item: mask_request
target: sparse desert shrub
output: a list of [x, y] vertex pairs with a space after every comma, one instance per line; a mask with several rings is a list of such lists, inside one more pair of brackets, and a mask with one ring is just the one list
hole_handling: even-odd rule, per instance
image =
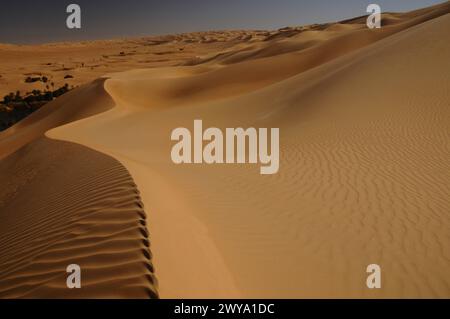
[[48, 82], [48, 78], [46, 76], [38, 77], [33, 77], [27, 76], [25, 79], [25, 83], [32, 83], [42, 81], [40, 82], [46, 83]]

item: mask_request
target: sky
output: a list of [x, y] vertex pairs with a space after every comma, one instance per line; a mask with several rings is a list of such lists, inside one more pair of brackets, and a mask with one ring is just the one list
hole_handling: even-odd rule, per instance
[[[0, 2], [0, 43], [12, 43], [21, 44], [118, 38], [212, 30], [237, 29], [276, 29], [288, 26], [337, 21], [348, 18], [365, 15], [367, 6], [372, 3], [378, 3], [384, 12], [391, 11], [401, 12], [445, 2], [440, 0], [283, 0], [118, 0], [9, 0]], [[80, 5], [82, 28], [78, 30], [66, 28], [67, 15], [66, 7], [72, 3]]]

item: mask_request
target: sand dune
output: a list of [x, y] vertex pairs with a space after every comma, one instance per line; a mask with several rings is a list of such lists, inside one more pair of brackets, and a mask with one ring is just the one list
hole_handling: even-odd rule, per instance
[[113, 107], [114, 103], [108, 94], [103, 90], [104, 79], [99, 79], [81, 87], [75, 92], [70, 92], [56, 100], [49, 103], [42, 107], [39, 111], [34, 113], [10, 128], [0, 133], [0, 159], [5, 157], [11, 154], [33, 140], [42, 136], [45, 132], [54, 127], [78, 120], [107, 110]]
[[[450, 25], [450, 15], [436, 17], [449, 11], [447, 4], [400, 26], [397, 35], [388, 27], [371, 35], [365, 30], [344, 39], [325, 41], [323, 54], [333, 52], [333, 56], [320, 55], [318, 48], [308, 61], [308, 50], [294, 55], [277, 55], [271, 58], [252, 60], [199, 73], [191, 69], [144, 70], [112, 75], [104, 85], [118, 105], [113, 110], [48, 132], [48, 136], [84, 144], [116, 157], [130, 170], [152, 211], [152, 233], [162, 297], [233, 296], [258, 297], [444, 297], [450, 296], [449, 267], [449, 188], [448, 101], [449, 47], [447, 39]], [[201, 118], [210, 127], [281, 127], [281, 170], [277, 176], [261, 177], [256, 169], [244, 166], [176, 166], [170, 162], [170, 131], [176, 127], [190, 127], [195, 118]], [[371, 263], [379, 263], [385, 271], [386, 281], [384, 289], [372, 292], [365, 287], [365, 267]], [[180, 278], [187, 269], [194, 280]]]
[[[0, 298], [142, 298], [157, 297], [157, 286], [152, 263], [145, 215], [138, 191], [132, 179], [125, 168], [112, 158], [78, 145], [41, 138], [0, 162], [0, 176], [12, 176], [0, 190], [0, 219], [1, 223], [0, 244]], [[82, 289], [68, 289], [66, 285], [66, 267], [77, 263], [82, 269]]]
[[[55, 116], [51, 105], [35, 113], [34, 117], [0, 136], [0, 153], [8, 154], [44, 132], [47, 137], [80, 144], [63, 146], [77, 149], [73, 154], [92, 152], [85, 146], [115, 158], [132, 174], [147, 209], [154, 265], [157, 269], [159, 295], [164, 298], [223, 297], [287, 297], [364, 297], [450, 297], [450, 236], [450, 183], [449, 104], [450, 69], [448, 33], [450, 29], [450, 7], [448, 3], [404, 14], [387, 14], [382, 30], [366, 30], [363, 17], [332, 24], [287, 28], [271, 32], [203, 33], [142, 40], [153, 49], [159, 47], [155, 68], [136, 69], [120, 72], [125, 65], [109, 68], [106, 80], [75, 89], [65, 101], [58, 99], [52, 105], [65, 115]], [[174, 165], [170, 158], [172, 129], [179, 127], [191, 127], [194, 119], [201, 119], [208, 127], [280, 127], [280, 171], [277, 175], [262, 176], [254, 165]], [[124, 287], [124, 295], [156, 296], [150, 269], [125, 271], [127, 275], [107, 277]], [[122, 260], [121, 253], [128, 254], [137, 265], [149, 265], [141, 248], [142, 237], [135, 233], [130, 244], [99, 246], [114, 256], [89, 267], [101, 269]], [[26, 285], [47, 274], [31, 269], [7, 275], [6, 296], [26, 296]], [[366, 286], [366, 266], [373, 263], [380, 264], [383, 272], [383, 289], [370, 291]], [[178, 47], [182, 43], [190, 48], [175, 59], [162, 46]], [[51, 249], [43, 262], [65, 260], [71, 257]], [[28, 195], [45, 204], [40, 198], [54, 195], [46, 190], [35, 194], [37, 187], [31, 186]], [[92, 289], [104, 296], [107, 290], [92, 278]], [[24, 157], [17, 152], [2, 161], [2, 166]], [[49, 143], [45, 138], [27, 146], [18, 152], [33, 152], [36, 143]], [[109, 172], [112, 164], [121, 173], [124, 169], [115, 162], [97, 166]], [[65, 240], [60, 244], [70, 246], [79, 255], [80, 244]], [[52, 183], [62, 182], [62, 169], [52, 175]], [[16, 234], [7, 232], [5, 242], [14, 242]], [[98, 171], [92, 180], [109, 181]], [[87, 216], [86, 224], [100, 222], [99, 218]], [[20, 138], [20, 132], [31, 131], [30, 138]], [[13, 262], [25, 257], [3, 255]], [[105, 224], [119, 216], [101, 218]], [[9, 166], [5, 166], [1, 176], [8, 176]], [[140, 218], [130, 218], [127, 223], [139, 223]], [[82, 105], [81, 115], [72, 113]], [[94, 43], [74, 48], [96, 47]], [[30, 201], [30, 211], [39, 206]], [[47, 295], [48, 285], [38, 295]], [[133, 185], [125, 193], [136, 192]], [[31, 229], [29, 237], [40, 231]], [[77, 187], [89, 187], [80, 181]], [[23, 238], [15, 245], [25, 245]], [[26, 196], [20, 190], [16, 196]], [[63, 213], [54, 213], [60, 219]]]

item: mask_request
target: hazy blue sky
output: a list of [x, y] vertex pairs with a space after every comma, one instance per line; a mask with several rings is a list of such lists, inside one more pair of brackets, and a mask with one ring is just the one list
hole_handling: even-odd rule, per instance
[[[312, 0], [229, 0], [222, 1], [210, 0], [60, 0], [8, 0], [0, 2], [0, 43], [37, 43], [70, 40], [113, 38], [128, 36], [134, 36], [178, 33], [194, 31], [229, 29], [274, 29], [290, 25], [299, 25], [332, 21], [364, 15], [367, 4], [374, 3], [381, 5], [383, 11], [406, 11], [446, 1], [438, 0]], [[69, 3], [79, 4], [82, 9], [82, 30], [67, 30], [65, 22], [67, 17], [66, 8]]]

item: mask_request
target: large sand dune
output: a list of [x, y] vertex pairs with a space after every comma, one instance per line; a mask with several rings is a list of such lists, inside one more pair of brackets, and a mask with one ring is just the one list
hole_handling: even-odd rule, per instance
[[[450, 117], [450, 45], [448, 40], [450, 27], [450, 7], [448, 3], [405, 14], [387, 14], [382, 30], [366, 30], [363, 18], [325, 25], [283, 29], [276, 32], [243, 35], [200, 57], [178, 61], [180, 65], [113, 73], [91, 95], [80, 87], [71, 93], [93, 113], [74, 118], [67, 110], [68, 120], [51, 119], [44, 129], [38, 114], [18, 131], [28, 131], [38, 124], [47, 137], [81, 144], [114, 157], [128, 169], [137, 185], [147, 209], [152, 247], [161, 297], [450, 297], [450, 173], [450, 145], [448, 141]], [[171, 131], [178, 127], [192, 128], [194, 119], [201, 119], [207, 127], [280, 127], [280, 171], [276, 175], [262, 176], [257, 167], [248, 165], [174, 165], [171, 160]], [[383, 287], [377, 291], [366, 288], [366, 266], [373, 263], [382, 266]], [[6, 132], [5, 142], [11, 143], [16, 135]], [[24, 138], [14, 144], [15, 149], [29, 140]], [[63, 111], [71, 102], [59, 103]], [[217, 42], [204, 40], [199, 46]]]
[[[157, 286], [151, 256], [143, 206], [136, 186], [125, 168], [112, 158], [78, 145], [41, 138], [31, 143], [0, 163], [0, 176], [12, 176], [7, 180], [3, 180], [4, 185], [0, 192], [0, 217], [1, 223], [0, 244], [0, 298], [142, 298], [157, 297]], [[65, 269], [72, 264], [80, 265], [82, 272], [82, 289], [67, 289]]]

